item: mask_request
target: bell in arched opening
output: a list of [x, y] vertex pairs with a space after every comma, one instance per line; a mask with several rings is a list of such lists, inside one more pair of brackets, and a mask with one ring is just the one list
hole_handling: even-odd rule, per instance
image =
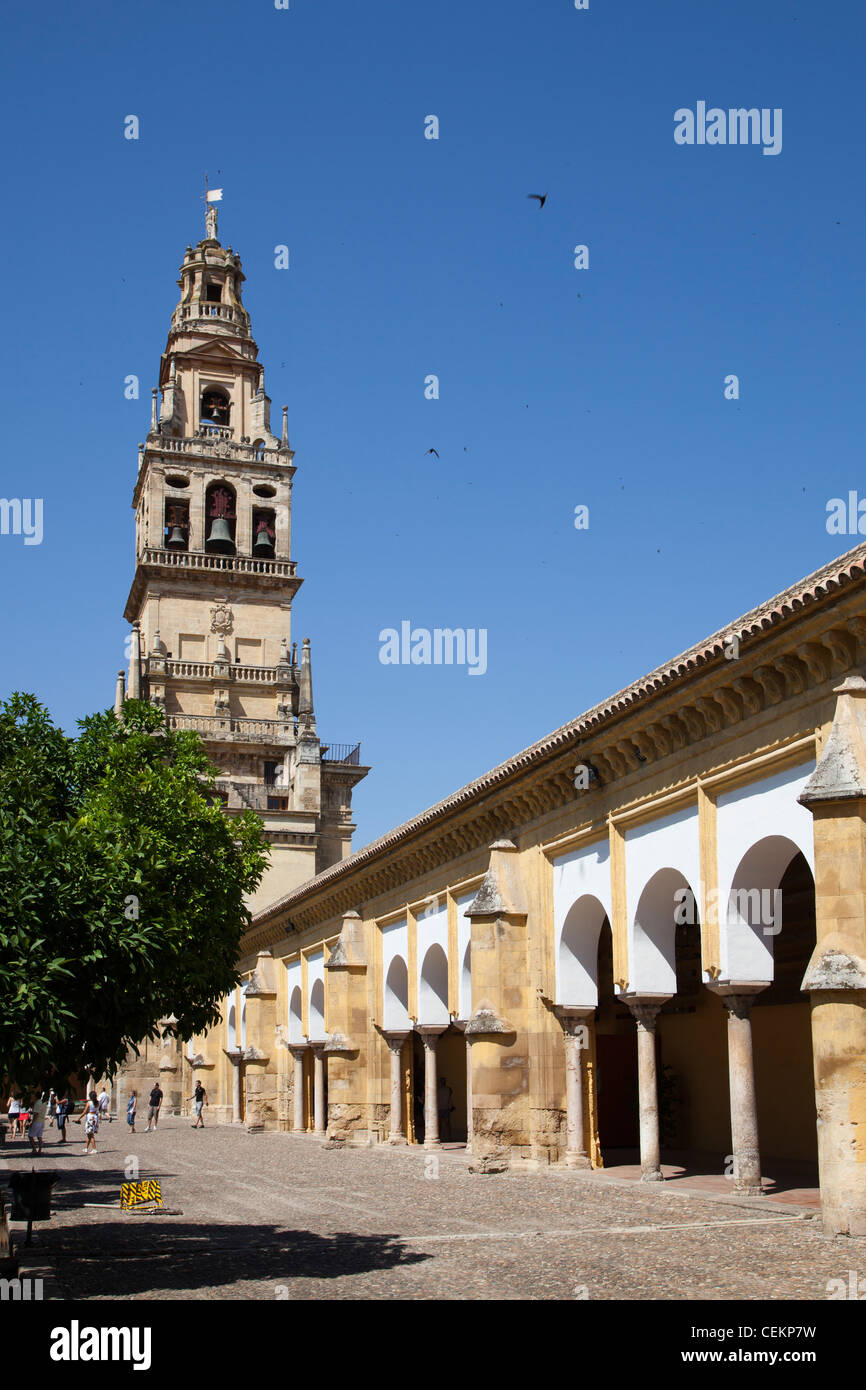
[[256, 520], [255, 526], [256, 534], [253, 549], [254, 555], [260, 558], [272, 558], [274, 554], [274, 532], [267, 516], [259, 515]]
[[226, 487], [214, 487], [208, 492], [207, 507], [209, 522], [209, 528], [206, 540], [206, 551], [219, 554], [235, 554], [234, 527], [235, 518], [233, 493]]
[[169, 533], [165, 541], [166, 548], [177, 550], [187, 550], [188, 518], [185, 509], [178, 506], [173, 506], [167, 509], [166, 522], [166, 528]]

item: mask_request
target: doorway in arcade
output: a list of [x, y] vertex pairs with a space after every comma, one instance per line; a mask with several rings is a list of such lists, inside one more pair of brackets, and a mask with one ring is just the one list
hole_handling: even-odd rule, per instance
[[[467, 1143], [467, 1102], [466, 1041], [462, 1032], [451, 1024], [437, 1039], [437, 1108], [439, 1112], [439, 1142]], [[410, 1090], [411, 1104], [408, 1108], [408, 1138], [410, 1143], [423, 1144], [425, 1137], [424, 1110], [425, 1084], [425, 1050], [420, 1034], [413, 1030], [411, 1041]], [[447, 1122], [442, 1109], [446, 1104], [450, 1107]]]

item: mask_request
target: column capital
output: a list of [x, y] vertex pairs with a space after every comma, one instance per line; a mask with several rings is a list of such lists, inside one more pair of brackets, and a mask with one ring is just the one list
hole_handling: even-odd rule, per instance
[[561, 1025], [565, 1034], [572, 1036], [592, 1018], [596, 1011], [597, 1005], [579, 1007], [555, 1005], [553, 1011]]
[[435, 1039], [447, 1030], [450, 1024], [438, 1025], [415, 1025], [415, 1030], [421, 1037], [426, 1046], [427, 1038]]
[[756, 996], [769, 986], [770, 982], [752, 981], [735, 982], [731, 981], [721, 982], [707, 982], [707, 988], [720, 997], [727, 1011], [736, 1018], [748, 1018]]
[[287, 1044], [288, 1050], [292, 1053], [293, 1057], [302, 1059], [309, 1046], [309, 1044], [305, 1042], [301, 1043], [290, 1043]]
[[642, 994], [620, 994], [617, 998], [617, 1002], [625, 1004], [635, 1018], [638, 1028], [651, 1032], [655, 1031], [658, 1013], [661, 1009], [673, 996], [669, 994], [646, 993]]
[[395, 1052], [399, 1052], [410, 1035], [411, 1030], [387, 1030], [381, 1029], [381, 1034], [390, 1049]]
[[234, 1067], [239, 1066], [244, 1056], [242, 1049], [223, 1049], [224, 1053]]

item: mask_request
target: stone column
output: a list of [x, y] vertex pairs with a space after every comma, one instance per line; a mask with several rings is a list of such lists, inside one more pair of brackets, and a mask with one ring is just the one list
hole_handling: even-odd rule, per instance
[[656, 1023], [659, 1010], [673, 996], [669, 995], [644, 994], [631, 996], [619, 995], [619, 1001], [627, 1005], [635, 1018], [637, 1026], [641, 1174], [641, 1182], [664, 1181], [660, 1166], [658, 1095], [656, 1056]]
[[243, 1053], [239, 1050], [226, 1053], [232, 1065], [232, 1124], [241, 1124], [241, 1106], [242, 1086], [241, 1067]]
[[587, 1034], [588, 1020], [595, 1012], [594, 1007], [584, 1008], [557, 1007], [555, 1011], [563, 1027], [565, 1046], [566, 1080], [566, 1120], [567, 1132], [566, 1165], [570, 1168], [591, 1168], [591, 1161], [587, 1152], [585, 1136], [582, 1057], [583, 1041]]
[[314, 1066], [314, 1134], [319, 1135], [325, 1135], [327, 1127], [327, 1118], [325, 1114], [324, 1085], [324, 1042], [316, 1042], [310, 1044], [313, 1050]]
[[305, 1133], [304, 1116], [304, 1056], [307, 1044], [289, 1044], [293, 1059], [293, 1108], [292, 1133]]
[[388, 1145], [403, 1145], [407, 1144], [403, 1112], [403, 1078], [401, 1061], [403, 1045], [409, 1035], [409, 1031], [389, 1031], [384, 1033], [390, 1052], [390, 1107]]
[[709, 986], [721, 997], [727, 1013], [728, 1056], [732, 1146], [734, 1165], [734, 1192], [745, 1195], [763, 1195], [761, 1176], [752, 1035], [750, 1015], [755, 996], [767, 986], [767, 982], [731, 982]]
[[417, 1030], [422, 1038], [425, 1060], [425, 1095], [424, 1116], [425, 1136], [424, 1149], [435, 1149], [441, 1146], [438, 1130], [438, 1115], [437, 1096], [438, 1082], [437, 1059], [437, 1041], [448, 1025], [418, 1026]]
[[[812, 813], [815, 855], [816, 945], [801, 986], [810, 995], [820, 1182], [824, 1234], [866, 1236], [866, 961], [866, 680], [854, 674], [836, 688], [837, 701], [834, 719], [818, 763], [799, 799]], [[858, 636], [862, 642], [866, 623], [857, 617]]]
[[466, 1109], [467, 1131], [467, 1149], [471, 1150], [473, 1142], [473, 1102], [471, 1037], [467, 1036], [465, 1040], [466, 1052]]

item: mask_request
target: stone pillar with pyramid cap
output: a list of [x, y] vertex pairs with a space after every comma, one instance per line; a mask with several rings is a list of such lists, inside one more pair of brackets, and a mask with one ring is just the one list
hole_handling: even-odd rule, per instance
[[367, 985], [368, 963], [366, 929], [357, 911], [351, 910], [343, 914], [340, 934], [326, 963], [328, 1008], [328, 1035], [323, 1051], [328, 1066], [328, 1107], [327, 1128], [329, 1140], [336, 1143], [364, 1143], [369, 1137], [370, 1121], [367, 1097], [368, 1017]]
[[825, 1235], [866, 1236], [866, 679], [851, 675], [838, 687], [835, 717], [816, 768], [799, 798], [814, 817], [816, 924], [817, 943], [801, 986], [810, 994], [822, 1210]]
[[472, 980], [472, 1012], [465, 1029], [471, 1060], [472, 1130], [473, 1169], [479, 1172], [505, 1168], [516, 1157], [530, 1157], [530, 1077], [529, 1036], [533, 1002], [527, 955], [527, 913], [516, 845], [504, 838], [491, 844], [488, 870], [479, 890], [465, 912], [471, 923]]
[[243, 1055], [245, 1087], [245, 1123], [248, 1131], [256, 1132], [277, 1126], [277, 1077], [275, 1060], [276, 995], [275, 966], [271, 951], [260, 951], [257, 956], [254, 971], [242, 991], [246, 1001], [246, 1045]]

